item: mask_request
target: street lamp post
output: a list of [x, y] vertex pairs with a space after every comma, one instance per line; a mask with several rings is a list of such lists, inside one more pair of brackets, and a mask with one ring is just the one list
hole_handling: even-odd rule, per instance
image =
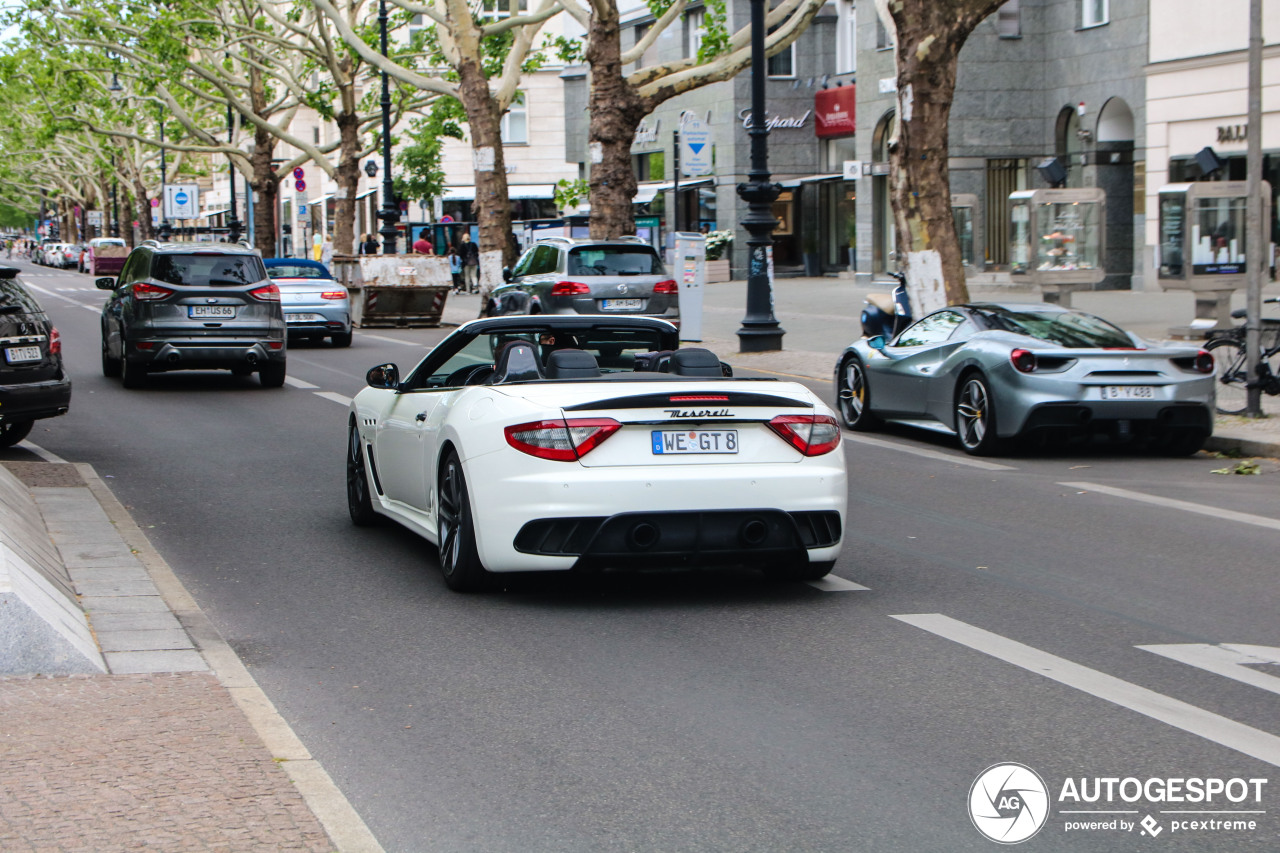
[[[235, 188], [235, 170], [233, 156], [228, 152], [228, 175], [230, 210], [230, 217], [228, 221], [228, 242], [235, 243], [240, 240], [241, 232], [241, 224], [237, 215], [237, 206]], [[233, 111], [229, 101], [227, 107], [227, 120], [228, 142], [230, 146], [234, 143]]]
[[109, 161], [111, 162], [112, 174], [113, 179], [111, 192], [112, 212], [112, 220], [111, 237], [120, 238], [118, 203], [118, 182], [115, 175], [115, 167], [116, 161], [114, 153]]
[[[397, 254], [397, 241], [398, 231], [396, 224], [400, 218], [398, 206], [396, 201], [391, 168], [391, 134], [390, 111], [391, 104], [388, 75], [384, 70], [381, 75], [382, 144], [383, 154], [383, 205], [377, 216], [384, 222], [379, 232], [383, 238], [382, 250], [384, 254]], [[388, 19], [386, 0], [379, 0], [379, 17], [381, 54], [385, 58], [387, 54], [387, 29]]]
[[741, 223], [748, 232], [748, 266], [746, 311], [739, 331], [740, 353], [782, 350], [782, 337], [785, 333], [774, 315], [770, 257], [773, 231], [777, 223], [772, 212], [772, 205], [781, 192], [780, 186], [770, 181], [767, 160], [767, 143], [768, 131], [765, 112], [765, 0], [751, 0], [751, 68], [752, 116], [750, 134], [751, 165], [747, 182], [738, 185], [739, 197], [748, 203], [748, 214]]
[[172, 226], [168, 220], [165, 208], [165, 187], [167, 183], [167, 167], [165, 142], [164, 116], [162, 107], [159, 124], [160, 160], [161, 194], [161, 221], [158, 234], [161, 241], [168, 241], [171, 235]]

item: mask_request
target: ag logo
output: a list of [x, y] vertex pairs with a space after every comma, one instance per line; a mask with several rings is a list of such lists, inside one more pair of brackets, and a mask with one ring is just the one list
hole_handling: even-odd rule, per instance
[[968, 806], [970, 816], [975, 828], [990, 840], [1003, 844], [1016, 844], [1030, 839], [1041, 829], [1047, 820], [1049, 809], [1049, 798], [1046, 785], [1041, 777], [1028, 767], [1015, 763], [1002, 763], [991, 766], [976, 778], [970, 790]]

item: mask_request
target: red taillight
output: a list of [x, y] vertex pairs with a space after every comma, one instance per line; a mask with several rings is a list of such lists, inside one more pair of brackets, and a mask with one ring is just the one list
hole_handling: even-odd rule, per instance
[[49, 339], [49, 351], [50, 355], [60, 355], [62, 348], [60, 334], [56, 327], [51, 327]]
[[669, 402], [674, 403], [707, 402], [728, 402], [729, 398], [728, 395], [717, 395], [708, 394], [704, 395], [674, 395], [669, 397]]
[[654, 287], [654, 293], [661, 295], [673, 295], [678, 293], [678, 286], [676, 280], [667, 280], [656, 283]]
[[768, 422], [768, 426], [780, 436], [806, 456], [818, 456], [832, 451], [839, 445], [841, 437], [839, 425], [833, 417], [824, 415], [780, 415]]
[[276, 284], [272, 283], [261, 287], [257, 288], [249, 292], [249, 295], [260, 301], [267, 302], [280, 302], [280, 291]]
[[1197, 352], [1193, 365], [1195, 371], [1205, 374], [1209, 374], [1214, 372], [1214, 357], [1210, 353], [1202, 349]]
[[156, 301], [161, 300], [173, 295], [174, 291], [170, 289], [143, 282], [134, 285], [132, 289], [135, 299], [146, 301]]
[[516, 449], [533, 456], [556, 461], [574, 461], [581, 458], [598, 446], [622, 426], [618, 421], [607, 418], [584, 418], [580, 419], [545, 420], [506, 427], [504, 431], [508, 444]]
[[339, 291], [326, 291], [321, 293], [321, 298], [329, 300], [338, 300], [348, 298], [348, 293], [344, 290]]
[[1011, 352], [1010, 357], [1011, 362], [1018, 371], [1025, 373], [1030, 373], [1035, 371], [1037, 367], [1037, 360], [1035, 354], [1026, 349], [1016, 348]]
[[585, 283], [570, 281], [559, 281], [552, 286], [551, 295], [556, 296], [590, 294], [590, 287]]

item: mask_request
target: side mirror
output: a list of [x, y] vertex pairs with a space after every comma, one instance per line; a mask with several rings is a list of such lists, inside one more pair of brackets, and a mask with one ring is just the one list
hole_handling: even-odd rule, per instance
[[94, 280], [95, 288], [102, 290], [115, 290], [116, 284], [116, 279], [113, 277], [101, 277]]
[[886, 338], [882, 335], [877, 335], [868, 339], [867, 344], [873, 349], [879, 351], [883, 351], [887, 345]]
[[513, 278], [512, 270], [508, 267], [504, 267], [503, 270], [502, 275], [504, 282], [511, 282]]
[[721, 361], [720, 366], [722, 376], [726, 378], [733, 378], [733, 369], [728, 363]]
[[391, 363], [386, 363], [370, 369], [366, 375], [367, 385], [374, 388], [393, 390], [399, 386], [399, 376], [397, 364]]

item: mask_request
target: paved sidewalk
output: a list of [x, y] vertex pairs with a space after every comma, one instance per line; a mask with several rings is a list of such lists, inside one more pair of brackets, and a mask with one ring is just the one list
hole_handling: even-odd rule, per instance
[[98, 853], [143, 849], [165, 851], [381, 851], [379, 845], [320, 765], [309, 754], [120, 503], [89, 465], [40, 462], [5, 462], [5, 467], [28, 487], [85, 609], [109, 672], [101, 675], [0, 676], [0, 851], [82, 851]]

